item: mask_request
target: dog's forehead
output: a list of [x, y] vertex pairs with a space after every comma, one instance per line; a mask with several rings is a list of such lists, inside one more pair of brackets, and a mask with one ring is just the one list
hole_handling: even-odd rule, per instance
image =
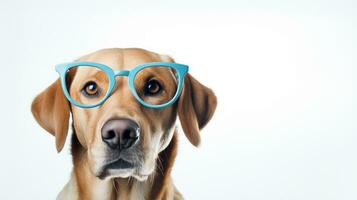
[[153, 62], [162, 61], [162, 60], [160, 55], [143, 49], [133, 48], [124, 49], [118, 48], [114, 48], [110, 49], [103, 49], [82, 57], [78, 59], [80, 61], [97, 62], [108, 66], [114, 70], [129, 70], [137, 66], [137, 65], [149, 62]]

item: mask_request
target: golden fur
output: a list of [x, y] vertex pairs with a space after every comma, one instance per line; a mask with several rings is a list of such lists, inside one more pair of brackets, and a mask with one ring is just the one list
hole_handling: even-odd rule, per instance
[[[217, 104], [215, 95], [210, 89], [202, 85], [194, 78], [189, 73], [185, 78], [182, 94], [176, 103], [163, 109], [150, 109], [142, 107], [131, 94], [125, 77], [117, 77], [117, 84], [111, 96], [99, 107], [88, 109], [79, 108], [70, 104], [65, 97], [62, 91], [59, 80], [57, 80], [34, 99], [32, 106], [32, 113], [39, 124], [47, 131], [55, 136], [57, 150], [61, 151], [65, 142], [69, 127], [69, 118], [72, 113], [72, 123], [73, 131], [71, 149], [73, 160], [73, 172], [70, 180], [59, 195], [57, 199], [161, 199], [183, 199], [172, 182], [171, 173], [177, 151], [177, 135], [175, 127], [175, 123], [178, 116], [185, 134], [191, 143], [196, 146], [200, 143], [199, 130], [205, 126], [213, 115]], [[102, 126], [106, 121], [115, 117], [123, 117], [133, 119], [141, 125], [140, 145], [144, 156], [143, 164], [136, 174], [122, 175], [113, 175], [103, 180], [97, 177], [98, 168], [102, 164], [105, 153], [105, 148], [99, 133]], [[85, 61], [91, 61], [105, 64], [115, 69], [124, 69], [128, 70], [141, 63], [162, 61], [167, 62], [174, 62], [172, 58], [144, 50], [131, 48], [133, 49], [104, 49], [85, 56], [78, 60]], [[87, 75], [78, 70], [70, 75], [70, 92], [74, 93], [80, 86], [76, 82]], [[150, 174], [147, 178], [143, 174]]]

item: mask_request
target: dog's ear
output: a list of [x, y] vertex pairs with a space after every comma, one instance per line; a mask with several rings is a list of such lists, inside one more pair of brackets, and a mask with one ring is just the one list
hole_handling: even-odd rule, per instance
[[182, 128], [186, 136], [193, 145], [198, 146], [200, 142], [199, 130], [203, 128], [209, 121], [212, 117], [215, 111], [217, 104], [217, 99], [213, 91], [202, 84], [189, 74], [188, 73], [185, 77], [183, 88], [179, 101], [178, 106], [178, 113]]
[[40, 125], [43, 128], [50, 133], [55, 136], [56, 142], [56, 147], [58, 152], [60, 152], [64, 146], [68, 131], [69, 123], [70, 110], [70, 106], [62, 90], [60, 81], [59, 79], [51, 85], [36, 97], [32, 103], [31, 110], [36, 120]]

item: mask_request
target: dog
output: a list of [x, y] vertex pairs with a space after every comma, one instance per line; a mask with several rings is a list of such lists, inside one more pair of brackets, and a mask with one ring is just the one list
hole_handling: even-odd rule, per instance
[[[199, 131], [211, 120], [217, 105], [217, 99], [213, 91], [196, 80], [189, 72], [184, 78], [182, 89], [179, 98], [172, 104], [162, 109], [148, 108], [140, 104], [131, 93], [125, 77], [116, 77], [116, 85], [109, 97], [102, 105], [92, 108], [83, 108], [73, 105], [67, 100], [62, 88], [60, 79], [56, 80], [33, 100], [31, 108], [34, 117], [41, 127], [54, 136], [57, 152], [61, 151], [65, 143], [70, 123], [70, 115], [72, 115], [72, 125], [73, 132], [71, 140], [71, 150], [73, 166], [73, 170], [69, 181], [58, 195], [56, 199], [96, 199], [161, 200], [184, 199], [174, 185], [170, 175], [172, 170], [177, 152], [178, 139], [176, 123], [178, 117], [182, 128], [185, 135], [194, 146], [198, 146], [200, 142]], [[100, 50], [77, 59], [83, 61], [101, 63], [109, 66], [114, 70], [129, 70], [142, 63], [155, 62], [165, 62], [176, 63], [170, 56], [160, 54], [137, 48], [113, 48]], [[103, 139], [103, 132], [108, 134], [108, 128], [129, 133], [130, 144], [122, 148], [110, 148], [108, 142]], [[77, 81], [87, 75], [82, 70], [77, 70], [67, 77], [71, 93], [81, 86]], [[168, 79], [173, 76], [165, 76], [164, 79]], [[166, 90], [171, 90], [169, 86]]]

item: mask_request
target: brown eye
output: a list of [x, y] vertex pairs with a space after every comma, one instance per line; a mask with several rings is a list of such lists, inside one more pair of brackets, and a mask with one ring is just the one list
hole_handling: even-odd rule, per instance
[[145, 85], [143, 89], [144, 95], [147, 96], [153, 96], [157, 95], [162, 91], [162, 87], [160, 83], [156, 80], [154, 79], [152, 79], [148, 81]]
[[95, 82], [91, 81], [88, 82], [84, 85], [82, 89], [82, 93], [87, 97], [96, 97], [98, 96], [100, 91], [99, 90], [98, 86]]

